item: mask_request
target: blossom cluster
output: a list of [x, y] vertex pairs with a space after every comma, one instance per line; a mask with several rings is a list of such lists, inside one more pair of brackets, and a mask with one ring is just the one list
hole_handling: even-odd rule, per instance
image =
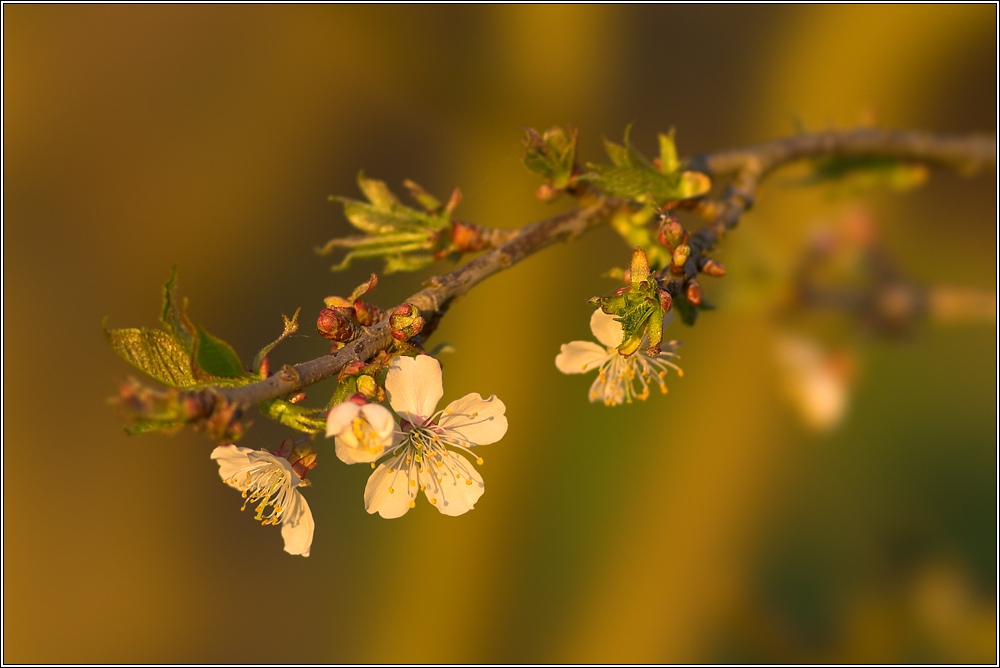
[[[333, 438], [336, 456], [345, 464], [368, 463], [374, 469], [364, 490], [366, 512], [386, 518], [399, 518], [415, 506], [420, 493], [443, 515], [456, 516], [470, 511], [484, 493], [484, 480], [473, 464], [484, 463], [471, 449], [500, 441], [508, 427], [505, 404], [493, 394], [486, 399], [474, 392], [449, 403], [443, 410], [436, 409], [444, 394], [440, 362], [426, 354], [413, 357], [400, 355], [393, 360], [385, 375], [384, 388], [388, 406], [371, 402], [360, 393], [330, 408], [326, 420], [326, 435]], [[255, 519], [266, 525], [280, 525], [287, 553], [309, 556], [315, 523], [301, 489], [309, 485], [305, 475], [315, 464], [315, 453], [309, 448], [284, 447], [276, 453], [223, 444], [212, 451], [223, 482], [240, 491], [247, 505], [256, 505]], [[670, 369], [682, 374], [674, 361], [677, 341], [665, 342], [655, 354], [645, 338], [632, 354], [624, 355], [618, 350], [624, 334], [618, 319], [598, 309], [591, 318], [591, 330], [599, 343], [579, 341], [564, 344], [555, 360], [557, 368], [568, 375], [597, 369], [598, 374], [589, 391], [590, 401], [614, 405], [647, 399], [653, 386], [666, 393], [665, 377]], [[673, 320], [669, 312], [662, 322], [664, 328]]]
[[[500, 441], [508, 429], [504, 403], [493, 394], [487, 400], [473, 392], [436, 410], [444, 392], [440, 364], [431, 356], [396, 357], [385, 376], [385, 389], [392, 412], [382, 404], [370, 403], [358, 396], [332, 407], [327, 416], [327, 436], [334, 438], [336, 456], [346, 464], [369, 463], [374, 469], [365, 488], [364, 499], [367, 511], [388, 519], [400, 517], [415, 505], [420, 491], [442, 514], [456, 516], [471, 510], [484, 492], [484, 481], [469, 459], [481, 465], [484, 460], [473, 454], [471, 448]], [[217, 447], [212, 454], [224, 482], [242, 493], [245, 505], [256, 504], [255, 519], [266, 525], [280, 525], [286, 553], [309, 556], [314, 530], [313, 516], [300, 490], [309, 484], [304, 475], [314, 464], [315, 454], [303, 458], [285, 447], [275, 453], [229, 445]]]

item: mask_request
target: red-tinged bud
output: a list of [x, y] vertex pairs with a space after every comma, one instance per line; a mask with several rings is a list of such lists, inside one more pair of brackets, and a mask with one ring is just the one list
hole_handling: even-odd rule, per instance
[[306, 393], [300, 392], [293, 396], [288, 399], [288, 403], [296, 404], [302, 401], [306, 398]]
[[675, 249], [672, 255], [671, 262], [670, 271], [671, 275], [680, 276], [684, 275], [684, 267], [690, 255], [691, 251], [690, 247], [686, 244], [682, 244]]
[[661, 289], [659, 292], [659, 297], [660, 305], [661, 309], [664, 314], [670, 311], [672, 304], [672, 298], [669, 292]]
[[700, 305], [702, 297], [700, 286], [696, 280], [692, 279], [685, 285], [685, 297], [687, 301], [696, 306]]
[[549, 202], [555, 199], [560, 193], [560, 191], [549, 184], [542, 184], [535, 192], [537, 198], [544, 202]]
[[385, 314], [383, 310], [377, 306], [368, 302], [357, 300], [353, 306], [353, 314], [358, 323], [364, 326], [370, 326], [383, 319]]
[[453, 249], [459, 253], [473, 252], [485, 249], [489, 247], [489, 230], [480, 226], [471, 223], [460, 221], [452, 221], [450, 231], [450, 238]]
[[367, 374], [363, 374], [357, 377], [357, 383], [358, 393], [364, 397], [369, 401], [380, 401], [384, 394], [382, 388], [378, 385], [373, 377]]
[[420, 312], [414, 305], [407, 303], [403, 303], [395, 308], [389, 318], [390, 328], [392, 336], [399, 341], [407, 341], [421, 332], [425, 324], [425, 321]]
[[270, 374], [270, 360], [266, 357], [261, 360], [259, 367], [259, 373], [261, 378], [267, 378]]
[[346, 400], [359, 406], [363, 406], [369, 403], [365, 395], [359, 392], [357, 392], [352, 395]]
[[726, 275], [726, 270], [724, 266], [711, 259], [707, 259], [704, 263], [701, 269], [701, 272], [709, 276], [716, 277], [721, 277]]
[[349, 376], [358, 374], [365, 366], [365, 362], [360, 360], [352, 360], [345, 365], [338, 374], [338, 381], [342, 381]]
[[658, 241], [664, 246], [670, 249], [675, 249], [682, 244], [686, 243], [687, 239], [687, 234], [679, 222], [674, 217], [666, 217], [660, 227], [658, 233]]
[[317, 330], [323, 337], [335, 342], [348, 342], [361, 335], [361, 328], [359, 324], [349, 317], [336, 309], [326, 308], [321, 311], [317, 320]]
[[296, 443], [291, 437], [283, 441], [280, 447], [274, 454], [287, 460], [295, 472], [302, 480], [302, 484], [310, 484], [306, 479], [307, 473], [318, 465], [316, 453], [310, 440]]

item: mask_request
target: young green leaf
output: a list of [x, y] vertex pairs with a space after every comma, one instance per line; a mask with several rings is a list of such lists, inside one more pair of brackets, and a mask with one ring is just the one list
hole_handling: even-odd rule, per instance
[[213, 378], [241, 378], [247, 373], [234, 349], [226, 342], [212, 335], [198, 325], [195, 352], [195, 364], [193, 368], [194, 374], [203, 379], [206, 374]]
[[105, 335], [112, 348], [126, 361], [145, 373], [169, 386], [179, 388], [189, 388], [198, 382], [192, 374], [191, 357], [181, 344], [170, 334], [164, 331], [145, 328], [105, 330]]
[[163, 303], [160, 320], [169, 333], [189, 354], [193, 348], [194, 326], [187, 317], [186, 310], [187, 305], [186, 300], [177, 297], [177, 271], [174, 267], [168, 280], [165, 284], [163, 290]]

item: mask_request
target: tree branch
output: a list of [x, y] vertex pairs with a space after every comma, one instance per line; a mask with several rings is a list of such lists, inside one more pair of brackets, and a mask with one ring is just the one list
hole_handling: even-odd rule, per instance
[[729, 230], [736, 226], [741, 215], [752, 207], [762, 180], [774, 169], [801, 160], [821, 157], [846, 158], [878, 157], [951, 168], [963, 173], [973, 173], [983, 168], [996, 166], [996, 136], [951, 136], [869, 128], [811, 133], [770, 141], [742, 149], [701, 154], [688, 161], [688, 168], [705, 174], [714, 179], [729, 175], [734, 179], [719, 204], [719, 209], [710, 224], [693, 235], [691, 241], [693, 264], [699, 267], [706, 260], [705, 255]]
[[[716, 178], [731, 177], [730, 187], [716, 204], [713, 220], [691, 237], [692, 257], [687, 266], [692, 275], [705, 263], [705, 253], [729, 230], [752, 205], [763, 178], [777, 167], [803, 159], [825, 157], [881, 157], [948, 167], [965, 172], [996, 165], [996, 138], [983, 136], [960, 137], [871, 129], [804, 134], [734, 150], [701, 154], [688, 161], [687, 168]], [[452, 303], [481, 281], [558, 241], [576, 237], [608, 220], [616, 211], [640, 209], [640, 204], [614, 198], [600, 198], [595, 206], [575, 209], [549, 219], [524, 226], [501, 246], [447, 273], [427, 280], [424, 288], [405, 301], [417, 307], [428, 323], [436, 323]], [[242, 408], [291, 393], [333, 376], [354, 360], [366, 361], [393, 343], [387, 318], [341, 349], [313, 360], [286, 367], [264, 380], [237, 388], [212, 388], [185, 393], [199, 409], [189, 418], [193, 421], [211, 415], [220, 399], [225, 406]]]
[[[454, 299], [462, 296], [481, 281], [556, 242], [577, 237], [589, 229], [605, 222], [614, 211], [624, 208], [639, 208], [630, 202], [607, 197], [593, 207], [573, 210], [546, 220], [525, 226], [503, 245], [443, 275], [432, 277], [425, 282], [426, 287], [404, 301], [416, 306], [427, 321], [435, 321], [443, 315]], [[194, 415], [193, 420], [209, 414], [214, 405], [213, 397], [221, 397], [228, 403], [244, 406], [279, 397], [296, 391], [337, 374], [345, 365], [356, 360], [367, 360], [392, 343], [388, 318], [369, 328], [358, 338], [339, 350], [319, 358], [284, 368], [266, 379], [242, 387], [195, 391], [190, 393], [208, 410], [203, 416]]]

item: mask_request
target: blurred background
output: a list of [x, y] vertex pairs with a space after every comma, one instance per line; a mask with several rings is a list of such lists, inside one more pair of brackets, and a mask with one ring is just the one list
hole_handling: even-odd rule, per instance
[[[741, 146], [808, 129], [877, 125], [951, 133], [996, 132], [996, 7], [646, 6], [623, 7], [61, 6], [4, 5], [4, 661], [8, 663], [247, 662], [996, 662], [996, 323], [990, 316], [923, 321], [902, 337], [881, 337], [845, 315], [821, 324], [775, 315], [787, 273], [818, 229], [845, 230], [862, 218], [905, 274], [917, 283], [995, 293], [996, 176], [934, 173], [920, 190], [833, 197], [830, 187], [802, 188], [794, 172], [778, 172], [716, 256], [731, 271], [701, 284], [719, 309], [666, 334], [682, 340], [684, 378], [669, 377], [670, 394], [614, 409], [585, 402], [591, 377], [559, 375], [553, 363], [561, 343], [590, 338], [588, 298], [616, 287], [600, 273], [628, 262], [629, 248], [608, 228], [551, 249], [486, 282], [453, 308], [430, 343], [450, 342], [457, 351], [444, 357], [445, 402], [470, 392], [495, 393], [506, 403], [510, 432], [483, 452], [487, 492], [472, 513], [447, 519], [424, 502], [399, 521], [366, 515], [361, 495], [370, 469], [340, 465], [327, 441], [306, 493], [318, 526], [309, 559], [284, 554], [279, 530], [254, 523], [219, 477], [203, 433], [127, 437], [109, 399], [132, 370], [106, 344], [100, 327], [156, 326], [162, 285], [175, 264], [194, 320], [234, 345], [245, 361], [280, 332], [281, 316], [303, 306], [303, 330], [271, 356], [275, 364], [301, 361], [326, 351], [311, 325], [326, 295], [345, 294], [382, 265], [362, 263], [339, 275], [312, 249], [350, 230], [331, 194], [356, 197], [359, 169], [397, 189], [410, 177], [442, 198], [457, 184], [465, 194], [457, 216], [488, 226], [513, 227], [558, 213], [571, 203], [540, 204], [532, 195], [538, 183], [520, 164], [521, 126], [576, 125], [583, 160], [603, 161], [602, 136], [619, 141], [627, 123], [639, 148], [653, 155], [657, 133], [675, 127], [681, 155]], [[372, 298], [385, 307], [398, 303], [442, 263], [421, 274], [384, 276]], [[274, 449], [286, 433], [260, 420], [240, 444]], [[809, 387], [827, 387], [818, 418]]]

